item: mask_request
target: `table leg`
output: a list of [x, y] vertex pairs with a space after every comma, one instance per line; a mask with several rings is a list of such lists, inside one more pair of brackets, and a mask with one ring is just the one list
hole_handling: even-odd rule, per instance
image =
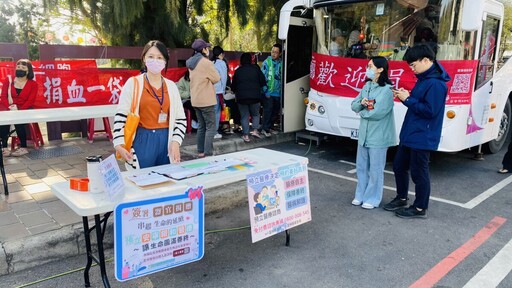
[[[8, 185], [6, 177], [4, 164], [3, 159], [3, 154], [1, 154], [0, 157], [0, 172], [2, 177], [4, 189], [4, 193], [5, 195], [9, 195], [8, 190]], [[2, 140], [0, 138], [0, 148], [1, 146], [2, 144]], [[2, 149], [1, 147], [0, 149], [1, 151]]]
[[83, 217], [84, 235], [86, 247], [87, 264], [84, 271], [84, 275], [85, 287], [90, 287], [89, 272], [90, 269], [93, 261], [91, 244], [90, 237], [90, 231], [88, 221], [88, 217]]
[[[105, 288], [110, 288], [108, 277], [106, 272], [104, 252], [103, 243], [103, 238], [106, 225], [109, 215], [110, 217], [110, 212], [105, 215], [103, 220], [100, 219], [100, 215], [95, 215], [95, 224], [97, 240], [99, 264], [103, 283]], [[103, 228], [102, 230], [101, 223], [102, 222], [104, 223]]]
[[[83, 216], [83, 222], [85, 239], [87, 255], [87, 263], [84, 272], [84, 277], [85, 287], [90, 287], [90, 283], [89, 272], [93, 261], [99, 265], [103, 283], [105, 288], [110, 288], [108, 277], [106, 271], [106, 266], [104, 252], [103, 241], [108, 219], [112, 212], [108, 212], [101, 218], [100, 214], [94, 215], [95, 223], [94, 227], [89, 227], [88, 218]], [[91, 244], [91, 238], [90, 233], [95, 230], [96, 234], [98, 253], [98, 258], [93, 254]], [[103, 222], [103, 226], [101, 225]]]

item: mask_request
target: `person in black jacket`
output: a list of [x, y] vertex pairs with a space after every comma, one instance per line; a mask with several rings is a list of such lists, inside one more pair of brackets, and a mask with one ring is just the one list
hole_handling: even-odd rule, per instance
[[[235, 71], [232, 83], [231, 88], [235, 93], [236, 100], [240, 111], [243, 134], [242, 139], [246, 142], [250, 142], [249, 134], [257, 138], [262, 138], [258, 131], [260, 124], [260, 116], [259, 114], [262, 89], [266, 84], [265, 78], [259, 67], [251, 63], [251, 55], [248, 53], [243, 53], [240, 58], [240, 67]], [[252, 125], [253, 131], [250, 133], [249, 122], [249, 116], [252, 116]]]

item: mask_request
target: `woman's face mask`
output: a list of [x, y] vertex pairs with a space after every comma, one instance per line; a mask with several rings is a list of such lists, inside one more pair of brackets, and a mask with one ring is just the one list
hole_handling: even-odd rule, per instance
[[373, 80], [375, 78], [376, 74], [376, 73], [373, 69], [369, 68], [367, 68], [366, 71], [365, 76], [366, 74], [366, 77]]
[[27, 71], [21, 70], [16, 70], [16, 77], [25, 77], [27, 75]]
[[164, 69], [166, 64], [165, 61], [157, 59], [146, 59], [145, 62], [146, 68], [147, 66], [148, 71], [154, 74], [159, 74]]

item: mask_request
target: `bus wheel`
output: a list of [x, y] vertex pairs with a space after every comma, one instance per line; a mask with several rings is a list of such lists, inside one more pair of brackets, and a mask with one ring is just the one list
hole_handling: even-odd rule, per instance
[[484, 153], [489, 153], [493, 154], [499, 152], [502, 148], [506, 141], [510, 130], [510, 126], [512, 119], [512, 110], [510, 100], [507, 100], [503, 113], [500, 124], [499, 128], [499, 132], [497, 138], [489, 142], [484, 144], [482, 148], [483, 148]]

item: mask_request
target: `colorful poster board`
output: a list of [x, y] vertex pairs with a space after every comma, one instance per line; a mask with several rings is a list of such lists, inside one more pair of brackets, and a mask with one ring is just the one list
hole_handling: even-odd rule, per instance
[[253, 243], [302, 224], [311, 221], [311, 213], [307, 164], [301, 163], [295, 163], [261, 171], [247, 175], [248, 197], [251, 227], [251, 234]]
[[203, 186], [189, 188], [181, 195], [158, 198], [120, 204], [114, 209], [115, 276], [118, 281], [125, 281], [199, 260], [204, 256], [204, 205]]

